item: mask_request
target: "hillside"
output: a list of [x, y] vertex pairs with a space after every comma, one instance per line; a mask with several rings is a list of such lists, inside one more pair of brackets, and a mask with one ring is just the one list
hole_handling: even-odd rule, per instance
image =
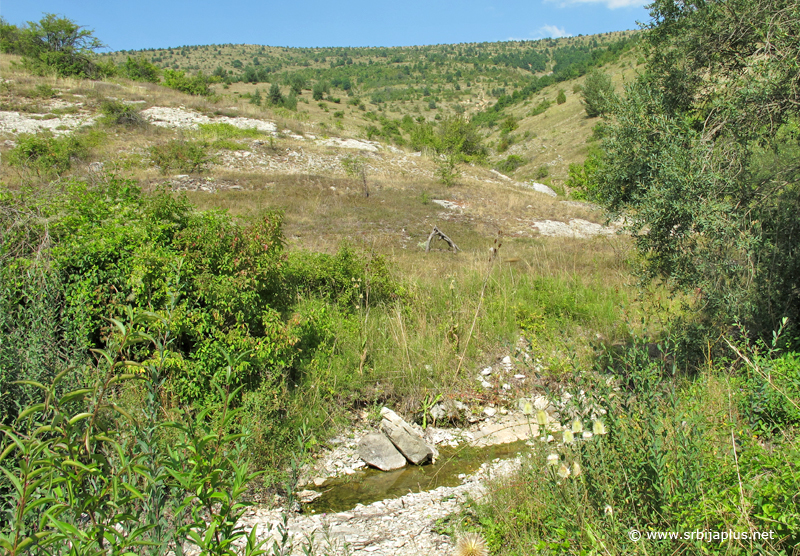
[[[662, 16], [644, 31], [552, 40], [391, 48], [286, 48], [251, 45], [186, 46], [97, 56], [93, 33], [53, 13], [20, 29], [0, 18], [0, 348], [0, 497], [4, 523], [0, 543], [4, 553], [289, 555], [552, 554], [665, 555], [702, 553], [795, 555], [800, 545], [800, 381], [798, 269], [800, 145], [797, 59], [798, 5], [787, 0], [731, 0], [696, 4], [656, 0], [651, 9]], [[47, 28], [65, 40], [44, 41]]]
[[[612, 75], [618, 86], [635, 75], [636, 54], [629, 49], [635, 45], [635, 32], [618, 32], [598, 35], [531, 41], [383, 48], [284, 48], [249, 45], [215, 45], [117, 52], [104, 55], [120, 65], [129, 57], [143, 57], [160, 68], [215, 75], [225, 82], [212, 88], [223, 104], [240, 106], [250, 102], [257, 89], [264, 97], [272, 84], [278, 84], [284, 97], [291, 96], [292, 83], [299, 83], [296, 108], [292, 110], [264, 108], [266, 117], [291, 119], [304, 124], [309, 131], [358, 138], [379, 139], [403, 148], [409, 141], [408, 125], [403, 118], [433, 122], [462, 113], [468, 118], [487, 112], [499, 102], [504, 108], [484, 115], [481, 125], [490, 150], [489, 164], [494, 165], [513, 153], [523, 159], [504, 171], [511, 171], [517, 179], [547, 180], [561, 190], [569, 163], [582, 161], [593, 121], [584, 118], [577, 91], [588, 68], [597, 66]], [[504, 134], [498, 124], [510, 116], [517, 120], [517, 132]], [[535, 117], [530, 114], [548, 98], [553, 107]], [[567, 103], [557, 106], [554, 101], [561, 88], [567, 94]], [[314, 101], [312, 90], [320, 85], [326, 92]], [[544, 78], [559, 83], [548, 86]]]

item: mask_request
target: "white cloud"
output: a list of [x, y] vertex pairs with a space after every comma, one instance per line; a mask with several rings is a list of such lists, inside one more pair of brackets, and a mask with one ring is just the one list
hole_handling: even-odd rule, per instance
[[608, 9], [615, 9], [629, 7], [639, 7], [650, 3], [649, 0], [545, 0], [548, 1], [557, 1], [561, 7], [577, 4], [592, 3], [600, 3], [605, 4]]
[[560, 28], [554, 25], [544, 25], [537, 30], [533, 35], [537, 38], [556, 38], [571, 37], [571, 34], [566, 32], [565, 28]]

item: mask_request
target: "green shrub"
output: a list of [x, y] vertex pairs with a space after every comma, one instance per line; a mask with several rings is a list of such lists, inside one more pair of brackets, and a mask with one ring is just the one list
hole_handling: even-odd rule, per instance
[[545, 112], [552, 104], [548, 99], [544, 99], [535, 107], [531, 111], [529, 114], [530, 117], [536, 116]]
[[23, 134], [17, 137], [17, 144], [8, 154], [9, 165], [33, 169], [39, 175], [59, 174], [70, 169], [74, 160], [85, 159], [88, 155], [90, 141], [75, 135], [67, 135], [60, 137], [55, 137], [47, 131], [36, 134]]
[[32, 72], [40, 75], [53, 74], [65, 77], [98, 78], [113, 74], [115, 68], [110, 64], [98, 64], [93, 58], [93, 51], [103, 47], [102, 43], [88, 30], [69, 19], [52, 14], [47, 14], [38, 22], [29, 22], [27, 28], [18, 29], [18, 39], [15, 43], [23, 56], [23, 65]]
[[207, 146], [203, 143], [181, 140], [171, 140], [166, 143], [151, 146], [149, 152], [154, 165], [158, 167], [162, 174], [167, 174], [171, 172], [203, 172], [213, 160], [207, 151]]
[[284, 98], [279, 87], [278, 83], [273, 83], [271, 86], [267, 97], [269, 102], [273, 106], [282, 106]]
[[543, 165], [538, 168], [534, 174], [534, 179], [538, 179], [540, 180], [545, 178], [549, 176], [549, 166], [545, 165]]
[[502, 173], [512, 173], [518, 168], [526, 163], [526, 162], [521, 156], [517, 155], [510, 155], [506, 158], [494, 166], [496, 170]]
[[599, 116], [608, 113], [611, 109], [616, 98], [613, 84], [610, 77], [606, 74], [595, 69], [590, 72], [586, 78], [582, 89], [580, 93], [582, 97], [582, 103], [587, 114], [590, 118]]
[[[238, 522], [248, 506], [240, 500], [255, 474], [250, 472], [242, 433], [235, 432], [239, 412], [230, 406], [236, 394], [225, 381], [215, 384], [223, 401], [218, 415], [211, 419], [208, 410], [194, 416], [180, 411], [172, 421], [165, 420], [160, 387], [168, 337], [156, 340], [147, 333], [170, 321], [151, 314], [130, 315], [125, 324], [116, 320], [106, 349], [98, 350], [99, 360], [86, 387], [60, 393], [61, 376], [37, 385], [44, 403], [28, 405], [11, 425], [1, 427], [0, 452], [0, 494], [5, 512], [0, 544], [7, 554], [16, 555], [33, 550], [56, 554], [136, 553], [145, 546], [154, 553], [181, 552], [187, 542], [206, 554], [229, 555], [239, 554], [233, 543], [247, 535]], [[114, 394], [138, 378], [143, 379], [145, 394], [142, 404], [128, 412]], [[159, 355], [143, 366], [127, 361], [126, 353], [145, 340]], [[267, 541], [256, 541], [255, 529], [248, 539], [246, 554], [261, 554]]]
[[164, 85], [168, 87], [191, 95], [210, 96], [212, 92], [209, 85], [213, 81], [209, 77], [204, 75], [202, 71], [195, 75], [190, 77], [186, 75], [184, 71], [178, 70], [166, 69], [164, 72]]
[[121, 70], [124, 76], [132, 80], [154, 83], [159, 83], [161, 70], [155, 65], [146, 59], [142, 54], [135, 58], [128, 56], [126, 62], [121, 66]]
[[137, 108], [133, 105], [115, 101], [106, 100], [101, 105], [101, 112], [103, 115], [102, 119], [105, 123], [119, 125], [138, 126], [142, 126], [146, 125], [146, 121]]
[[556, 98], [556, 101], [558, 105], [564, 104], [567, 101], [564, 89], [559, 89], [559, 92]]

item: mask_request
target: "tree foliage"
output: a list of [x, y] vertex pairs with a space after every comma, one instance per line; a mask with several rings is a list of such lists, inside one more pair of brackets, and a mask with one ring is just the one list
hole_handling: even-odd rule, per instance
[[23, 55], [23, 64], [31, 71], [38, 74], [54, 73], [60, 76], [69, 76], [85, 78], [97, 78], [112, 72], [113, 68], [97, 63], [93, 58], [94, 51], [104, 46], [93, 32], [67, 18], [51, 14], [47, 14], [38, 22], [28, 22], [27, 27], [19, 29], [12, 25], [3, 24], [3, 50], [17, 53]]
[[610, 111], [616, 97], [611, 79], [608, 75], [597, 70], [592, 70], [586, 77], [581, 93], [582, 103], [589, 117], [595, 117], [603, 115]]
[[598, 172], [597, 195], [615, 215], [625, 214], [644, 262], [645, 276], [664, 279], [675, 289], [690, 293], [709, 324], [726, 325], [738, 320], [761, 334], [776, 329], [785, 315], [795, 327], [800, 317], [800, 148], [800, 5], [790, 0], [727, 0], [718, 2], [658, 0], [651, 6], [653, 22], [646, 31], [647, 71], [627, 89], [627, 97], [615, 113], [603, 143], [606, 155]]

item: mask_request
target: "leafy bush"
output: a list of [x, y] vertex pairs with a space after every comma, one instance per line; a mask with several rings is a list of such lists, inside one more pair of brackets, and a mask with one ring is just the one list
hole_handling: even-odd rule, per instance
[[154, 83], [159, 83], [161, 70], [154, 64], [149, 61], [142, 55], [135, 58], [128, 56], [126, 61], [121, 67], [122, 74], [126, 77], [132, 80]]
[[92, 58], [93, 51], [103, 46], [93, 33], [69, 19], [51, 14], [46, 14], [39, 22], [29, 22], [27, 28], [19, 29], [15, 40], [9, 39], [23, 56], [23, 65], [32, 72], [40, 75], [53, 73], [64, 77], [97, 78], [112, 74], [114, 70], [111, 66], [96, 63]]
[[[230, 433], [239, 412], [229, 406], [235, 395], [225, 382], [216, 385], [223, 401], [219, 418], [210, 421], [208, 410], [195, 415], [179, 412], [177, 420], [164, 421], [160, 389], [168, 336], [156, 339], [147, 332], [169, 324], [169, 320], [139, 313], [124, 324], [115, 320], [113, 334], [92, 372], [97, 378], [87, 387], [59, 393], [61, 374], [46, 383], [31, 384], [41, 391], [43, 403], [29, 405], [12, 424], [0, 427], [3, 435], [0, 445], [0, 490], [4, 511], [4, 529], [0, 536], [0, 546], [10, 555], [24, 554], [34, 549], [67, 554], [134, 553], [146, 547], [154, 553], [181, 553], [186, 542], [207, 554], [238, 555], [234, 542], [247, 535], [237, 523], [248, 506], [239, 500], [255, 474], [249, 473], [242, 433]], [[114, 391], [137, 379], [145, 379], [145, 403], [131, 412], [122, 407]], [[143, 366], [127, 361], [125, 354], [143, 341], [149, 342], [159, 355]], [[245, 554], [262, 554], [267, 541], [256, 541], [255, 529], [247, 539]]]
[[178, 70], [166, 69], [164, 72], [164, 85], [166, 86], [191, 95], [210, 96], [212, 92], [209, 85], [213, 80], [207, 76], [201, 71], [195, 75], [190, 77], [186, 75], [184, 71]]
[[529, 114], [529, 116], [536, 116], [545, 112], [552, 104], [548, 99], [543, 99]]
[[499, 162], [495, 167], [496, 170], [502, 173], [512, 173], [518, 168], [526, 163], [526, 162], [521, 156], [517, 155], [509, 155], [507, 158]]
[[566, 101], [566, 97], [564, 89], [559, 89], [558, 96], [557, 94], [556, 101], [558, 105], [560, 105], [565, 103]]
[[203, 172], [212, 161], [205, 144], [191, 141], [179, 140], [170, 140], [170, 141], [150, 147], [149, 152], [154, 165], [158, 167], [162, 174], [167, 174], [174, 171], [185, 172]]
[[119, 125], [138, 126], [142, 126], [146, 125], [146, 121], [137, 108], [133, 105], [120, 102], [106, 100], [101, 105], [101, 112], [103, 116], [102, 120], [106, 123]]
[[37, 134], [23, 134], [17, 137], [17, 144], [8, 154], [9, 165], [33, 169], [39, 175], [59, 174], [70, 169], [74, 160], [84, 159], [88, 154], [90, 141], [75, 135], [68, 135], [60, 137], [55, 137], [48, 132], [41, 132]]
[[588, 116], [591, 118], [606, 114], [611, 110], [616, 97], [611, 79], [608, 75], [597, 70], [592, 70], [587, 76], [581, 91], [582, 103]]

